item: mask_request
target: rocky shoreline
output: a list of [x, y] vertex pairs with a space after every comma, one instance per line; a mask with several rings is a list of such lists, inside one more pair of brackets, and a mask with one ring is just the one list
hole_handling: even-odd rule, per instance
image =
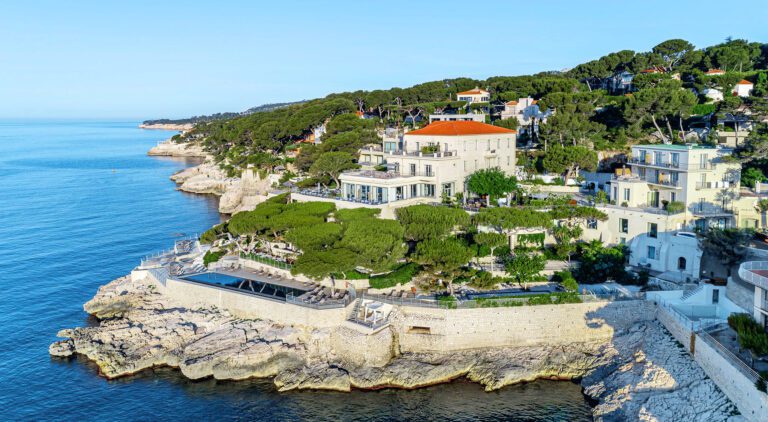
[[[343, 326], [330, 329], [290, 326], [267, 320], [249, 320], [237, 318], [224, 311], [210, 308], [185, 308], [163, 296], [149, 278], [137, 280], [124, 276], [102, 287], [84, 307], [85, 311], [101, 320], [97, 326], [62, 330], [57, 335], [65, 339], [51, 344], [49, 351], [52, 356], [65, 357], [80, 353], [95, 362], [104, 377], [116, 378], [159, 366], [177, 367], [186, 378], [233, 380], [252, 378], [271, 378], [278, 390], [311, 389], [335, 390], [396, 388], [411, 389], [443, 383], [463, 377], [480, 384], [489, 392], [509, 385], [541, 379], [579, 380], [587, 396], [595, 401], [594, 414], [596, 420], [729, 420], [736, 411], [735, 407], [703, 372], [690, 357], [657, 322], [638, 323], [608, 343], [593, 342], [554, 347], [510, 347], [465, 351], [457, 353], [401, 353], [394, 326], [370, 336]], [[392, 326], [404, 323], [395, 314]]]
[[240, 211], [253, 209], [256, 205], [264, 200], [270, 187], [268, 180], [261, 180], [253, 171], [249, 171], [241, 177], [230, 177], [214, 162], [212, 158], [201, 146], [191, 143], [176, 143], [170, 139], [159, 143], [148, 151], [148, 155], [153, 156], [188, 157], [199, 157], [205, 160], [202, 164], [184, 169], [172, 175], [170, 179], [179, 185], [178, 190], [190, 193], [215, 195], [219, 197], [219, 212], [225, 214], [232, 214]]

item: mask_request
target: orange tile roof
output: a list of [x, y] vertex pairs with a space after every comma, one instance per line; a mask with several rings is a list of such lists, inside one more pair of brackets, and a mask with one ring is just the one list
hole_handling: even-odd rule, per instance
[[505, 103], [506, 105], [513, 106], [518, 104], [518, 101], [517, 101], [511, 100], [513, 101], [509, 101]]
[[474, 95], [487, 93], [489, 92], [478, 88], [474, 88], [474, 89], [462, 92], [460, 92], [456, 95]]
[[469, 135], [498, 134], [503, 134], [516, 133], [516, 131], [501, 127], [473, 121], [438, 121], [428, 125], [423, 128], [406, 133], [406, 135], [458, 136]]
[[753, 83], [747, 80], [743, 79], [736, 84], [738, 85], [753, 85]]

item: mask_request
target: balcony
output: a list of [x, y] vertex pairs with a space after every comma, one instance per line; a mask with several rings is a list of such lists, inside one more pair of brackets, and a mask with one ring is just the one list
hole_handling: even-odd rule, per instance
[[727, 189], [731, 187], [730, 182], [726, 182], [720, 181], [722, 182], [697, 182], [695, 188], [697, 190], [720, 189]]
[[660, 186], [673, 188], [677, 189], [681, 189], [682, 187], [680, 185], [679, 181], [666, 180], [662, 179], [646, 179], [646, 182], [649, 184]]
[[342, 176], [366, 178], [381, 180], [390, 180], [399, 178], [416, 177], [435, 177], [435, 171], [421, 172], [415, 172], [403, 173], [396, 171], [387, 171], [365, 170], [355, 170], [342, 173]]
[[427, 153], [419, 151], [393, 150], [395, 151], [386, 151], [384, 155], [396, 156], [411, 157], [434, 158], [455, 158], [459, 156], [456, 150], [431, 152]]
[[644, 160], [636, 157], [632, 157], [627, 160], [629, 164], [639, 165], [648, 167], [665, 168], [672, 168], [677, 169], [681, 168], [680, 163], [678, 162], [652, 162], [652, 160]]

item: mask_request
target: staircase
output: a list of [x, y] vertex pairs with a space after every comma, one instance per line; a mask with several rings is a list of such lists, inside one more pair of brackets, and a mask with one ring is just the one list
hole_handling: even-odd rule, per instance
[[703, 290], [703, 285], [699, 285], [699, 286], [693, 289], [686, 291], [680, 298], [683, 302], [694, 295]]
[[362, 299], [357, 298], [359, 299], [355, 299], [355, 304], [350, 315], [347, 318], [347, 320], [353, 322], [357, 322], [358, 317], [360, 308], [362, 303]]

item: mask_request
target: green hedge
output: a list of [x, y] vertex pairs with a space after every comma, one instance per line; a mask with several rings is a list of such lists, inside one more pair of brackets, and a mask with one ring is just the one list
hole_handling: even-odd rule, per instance
[[371, 277], [369, 281], [371, 288], [380, 289], [388, 288], [407, 283], [421, 270], [420, 266], [414, 263], [408, 263], [403, 265], [391, 272], [386, 274], [378, 275]]
[[758, 323], [748, 314], [743, 313], [731, 314], [728, 318], [728, 325], [737, 332], [739, 344], [744, 348], [748, 349], [761, 356], [768, 355], [768, 335], [762, 326]]
[[213, 252], [210, 250], [205, 253], [205, 254], [203, 258], [203, 263], [207, 268], [210, 263], [216, 262], [222, 257], [226, 254], [226, 251], [222, 250], [221, 251]]

